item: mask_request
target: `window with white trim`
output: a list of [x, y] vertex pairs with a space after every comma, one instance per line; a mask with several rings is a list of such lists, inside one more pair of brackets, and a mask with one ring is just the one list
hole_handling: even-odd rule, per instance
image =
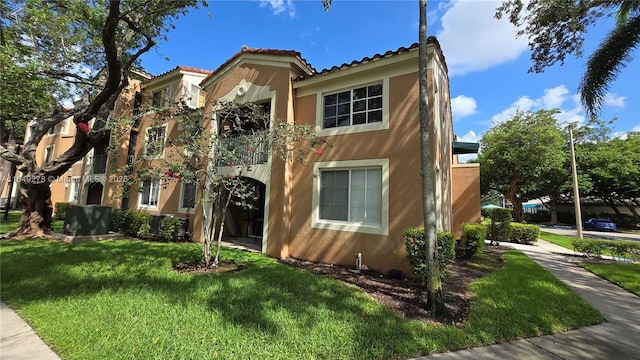
[[53, 155], [54, 145], [50, 145], [46, 146], [44, 154], [43, 164], [46, 164], [52, 159]]
[[205, 101], [204, 92], [196, 85], [191, 84], [190, 87], [190, 91], [188, 95], [188, 105], [193, 108], [196, 108], [203, 107]]
[[325, 162], [315, 164], [314, 169], [316, 176], [314, 176], [313, 213], [312, 227], [337, 230], [378, 234], [388, 234], [388, 159], [371, 159], [369, 160]]
[[196, 197], [196, 191], [197, 189], [194, 177], [189, 177], [181, 182], [180, 199], [179, 206], [181, 212], [185, 213], [189, 212], [193, 212], [195, 207]]
[[158, 108], [166, 106], [170, 98], [171, 87], [169, 85], [168, 87], [152, 92], [151, 99], [151, 106], [154, 107]]
[[162, 126], [152, 127], [146, 128], [146, 136], [144, 154], [145, 156], [150, 158], [157, 157], [161, 157], [164, 151], [166, 135], [166, 126], [162, 125]]
[[70, 180], [70, 185], [69, 202], [73, 203], [77, 203], [78, 201], [79, 192], [80, 184], [80, 177], [72, 177]]
[[159, 193], [160, 185], [158, 180], [152, 180], [150, 181], [144, 181], [140, 190], [139, 203], [138, 202], [139, 207], [158, 207]]
[[322, 125], [323, 129], [350, 126], [375, 123], [379, 123], [383, 121], [383, 87], [381, 83], [371, 85], [331, 94], [323, 95], [323, 121]]

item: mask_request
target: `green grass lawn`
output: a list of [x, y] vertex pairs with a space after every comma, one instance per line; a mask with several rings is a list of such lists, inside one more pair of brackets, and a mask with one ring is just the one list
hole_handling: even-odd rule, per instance
[[[18, 225], [22, 212], [18, 211], [11, 210], [8, 214], [7, 220], [4, 219], [4, 211], [0, 211], [0, 234], [5, 234], [10, 232], [16, 229]], [[63, 220], [59, 220], [53, 219], [53, 228], [56, 233], [61, 233], [63, 229], [63, 225], [64, 221]]]
[[76, 244], [69, 244], [40, 240], [24, 241], [0, 241], [0, 292], [2, 299], [28, 321], [53, 349], [65, 359], [181, 359], [213, 358], [228, 359], [388, 359], [403, 358], [576, 328], [601, 322], [602, 316], [551, 275], [520, 252], [512, 251], [505, 253], [503, 267], [473, 284], [475, 298], [468, 323], [461, 328], [405, 320], [357, 290], [342, 283], [281, 264], [263, 255], [230, 249], [223, 249], [222, 258], [247, 264], [243, 271], [204, 275], [186, 275], [171, 271], [172, 264], [200, 258], [201, 247], [196, 244], [157, 243], [137, 241], [110, 241]]
[[640, 296], [640, 264], [623, 263], [603, 264], [586, 264], [580, 264], [580, 266], [611, 282], [620, 286], [623, 288]]
[[571, 242], [574, 237], [560, 235], [544, 231], [541, 231], [538, 237], [544, 240], [566, 248], [573, 250], [573, 246]]

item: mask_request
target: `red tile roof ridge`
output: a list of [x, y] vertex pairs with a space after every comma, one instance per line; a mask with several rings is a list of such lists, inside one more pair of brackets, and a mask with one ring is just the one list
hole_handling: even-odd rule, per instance
[[253, 48], [243, 45], [240, 50], [223, 63], [217, 68], [208, 75], [200, 84], [201, 86], [213, 77], [217, 73], [226, 67], [243, 54], [247, 53], [252, 54], [278, 55], [287, 56], [291, 56], [296, 57], [299, 59], [314, 72], [316, 71], [301, 55], [300, 51], [292, 50], [273, 49], [259, 48]]

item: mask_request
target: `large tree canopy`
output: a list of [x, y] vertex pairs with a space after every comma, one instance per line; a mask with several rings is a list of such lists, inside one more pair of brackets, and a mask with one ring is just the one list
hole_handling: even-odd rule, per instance
[[507, 0], [496, 11], [496, 18], [507, 17], [510, 22], [518, 28], [518, 36], [527, 36], [532, 53], [531, 57], [534, 63], [529, 71], [542, 72], [547, 67], [558, 63], [563, 64], [567, 55], [582, 56], [584, 35], [590, 26], [603, 19], [617, 14], [618, 18], [617, 26], [603, 42], [589, 60], [586, 72], [583, 76], [580, 86], [582, 101], [588, 113], [593, 116], [598, 113], [603, 99], [610, 83], [631, 58], [631, 53], [640, 43], [640, 1], [629, 0]]
[[[94, 146], [108, 141], [107, 121], [119, 96], [128, 85], [131, 72], [138, 64], [140, 56], [151, 49], [172, 25], [172, 20], [187, 12], [189, 8], [205, 2], [197, 0], [176, 0], [168, 1], [146, 0], [55, 0], [46, 2], [34, 0], [12, 0], [2, 3], [1, 11], [4, 43], [20, 50], [13, 53], [25, 61], [16, 63], [18, 67], [36, 64], [39, 70], [38, 78], [50, 84], [55, 84], [53, 95], [59, 100], [46, 115], [38, 118], [29, 139], [25, 139], [23, 154], [15, 154], [0, 146], [0, 156], [14, 163], [23, 174], [20, 190], [25, 200], [25, 209], [18, 233], [27, 236], [42, 236], [51, 232], [50, 182], [64, 173], [77, 161], [83, 158]], [[37, 164], [35, 157], [37, 145], [48, 130], [69, 116], [73, 116], [78, 128], [72, 147], [56, 158], [44, 164]], [[61, 100], [81, 94], [86, 96], [72, 109], [62, 107]], [[32, 90], [18, 87], [23, 84], [12, 82], [3, 85], [3, 92], [28, 92]], [[32, 105], [25, 101], [22, 106], [26, 108]], [[93, 119], [91, 132], [87, 125]]]
[[525, 196], [546, 181], [557, 183], [563, 181], [557, 177], [564, 167], [566, 141], [555, 119], [556, 110], [539, 110], [535, 112], [518, 112], [510, 119], [489, 129], [483, 136], [481, 142], [481, 149], [479, 158], [481, 169], [481, 179], [484, 190], [493, 189], [505, 195], [514, 206], [514, 219], [522, 222], [522, 202]]

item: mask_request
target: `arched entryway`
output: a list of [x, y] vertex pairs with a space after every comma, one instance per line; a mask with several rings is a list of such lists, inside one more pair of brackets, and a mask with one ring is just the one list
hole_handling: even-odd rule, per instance
[[94, 204], [100, 205], [102, 201], [103, 186], [102, 183], [98, 182], [91, 182], [88, 186], [87, 192], [86, 203], [87, 205]]
[[247, 208], [231, 203], [226, 216], [224, 237], [227, 241], [240, 244], [261, 251], [262, 247], [263, 236], [265, 220], [264, 218], [265, 212], [265, 202], [266, 188], [265, 184], [255, 179], [243, 177], [243, 181], [247, 182], [254, 190], [254, 195], [250, 200], [251, 207]]

